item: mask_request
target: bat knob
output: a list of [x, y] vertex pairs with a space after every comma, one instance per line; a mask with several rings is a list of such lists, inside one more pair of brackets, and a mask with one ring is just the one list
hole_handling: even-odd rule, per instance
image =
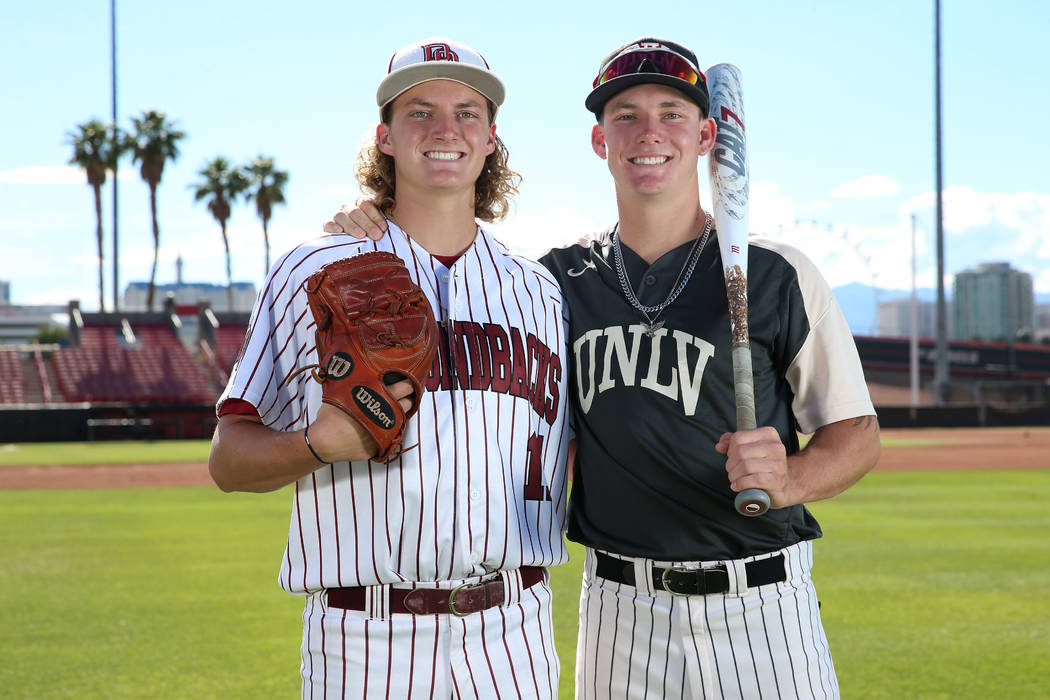
[[748, 517], [754, 517], [762, 515], [769, 509], [771, 502], [767, 493], [760, 489], [751, 488], [753, 489], [747, 489], [737, 494], [734, 504], [738, 513]]

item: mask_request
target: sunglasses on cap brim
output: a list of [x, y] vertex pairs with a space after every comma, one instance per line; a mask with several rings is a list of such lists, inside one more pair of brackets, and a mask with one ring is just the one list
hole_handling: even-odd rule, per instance
[[642, 50], [625, 53], [613, 59], [595, 79], [591, 87], [595, 88], [617, 77], [642, 73], [653, 73], [676, 78], [693, 85], [706, 84], [706, 77], [679, 54], [666, 50]]

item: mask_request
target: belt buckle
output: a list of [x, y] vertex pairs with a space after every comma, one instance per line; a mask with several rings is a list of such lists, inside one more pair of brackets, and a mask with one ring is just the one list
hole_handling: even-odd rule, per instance
[[682, 566], [673, 566], [664, 569], [661, 575], [661, 583], [665, 591], [666, 591], [675, 596], [687, 596], [692, 595], [688, 592], [680, 593], [670, 589], [668, 585], [668, 574], [673, 571], [686, 572], [699, 572], [701, 577], [705, 575], [703, 569], [692, 569]]
[[448, 604], [451, 614], [460, 617], [464, 617], [469, 615], [472, 611], [461, 612], [457, 610], [455, 603], [455, 596], [463, 589], [479, 586], [485, 584], [472, 584], [464, 583], [451, 590]]

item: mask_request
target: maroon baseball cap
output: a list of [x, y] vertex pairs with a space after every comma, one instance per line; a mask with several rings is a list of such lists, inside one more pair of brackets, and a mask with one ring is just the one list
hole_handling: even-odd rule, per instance
[[603, 58], [597, 76], [593, 82], [592, 90], [585, 100], [585, 106], [599, 118], [607, 101], [616, 94], [632, 86], [649, 83], [666, 85], [682, 92], [699, 106], [704, 117], [708, 116], [710, 100], [705, 76], [699, 68], [695, 54], [680, 44], [652, 37], [644, 37], [620, 46]]

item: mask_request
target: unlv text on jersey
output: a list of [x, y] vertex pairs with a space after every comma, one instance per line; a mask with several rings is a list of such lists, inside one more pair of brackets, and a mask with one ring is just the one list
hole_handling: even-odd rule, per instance
[[[573, 354], [576, 359], [576, 378], [581, 410], [587, 413], [595, 396], [617, 386], [639, 386], [663, 394], [672, 400], [681, 402], [685, 415], [692, 416], [696, 411], [704, 370], [708, 362], [714, 355], [715, 347], [709, 342], [680, 330], [661, 329], [648, 338], [641, 323], [627, 326], [611, 326], [587, 331], [573, 342]], [[641, 366], [640, 358], [647, 355], [649, 359], [645, 366]], [[646, 353], [641, 352], [643, 342], [649, 346]], [[666, 383], [659, 382], [661, 375], [669, 377]]]

